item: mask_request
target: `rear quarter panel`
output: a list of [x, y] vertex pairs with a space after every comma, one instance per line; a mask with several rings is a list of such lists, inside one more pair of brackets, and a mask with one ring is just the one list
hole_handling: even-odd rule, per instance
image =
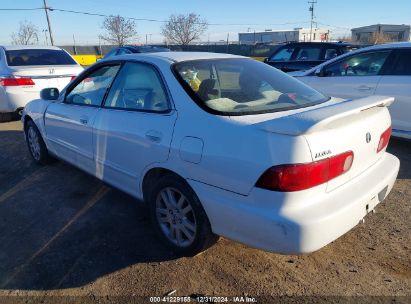
[[[236, 123], [225, 117], [209, 116], [198, 119], [196, 124], [188, 117], [179, 117], [175, 129], [175, 133], [171, 156], [185, 172], [188, 178], [244, 195], [249, 193], [261, 175], [273, 165], [301, 162], [312, 162], [311, 154], [307, 143], [302, 136], [291, 136], [272, 133], [261, 130], [253, 124], [244, 124]], [[203, 148], [201, 162], [197, 164], [190, 163], [182, 160], [180, 156], [180, 142], [187, 136], [196, 137], [203, 140]]]

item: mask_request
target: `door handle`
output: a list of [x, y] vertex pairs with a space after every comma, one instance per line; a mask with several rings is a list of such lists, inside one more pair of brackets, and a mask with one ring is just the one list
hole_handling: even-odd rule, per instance
[[159, 132], [154, 130], [149, 130], [145, 135], [145, 137], [151, 141], [158, 143], [161, 141], [162, 137], [162, 133]]
[[358, 87], [358, 90], [363, 91], [365, 91], [373, 89], [374, 87], [369, 86], [365, 85], [362, 85]]
[[88, 124], [88, 117], [85, 116], [81, 116], [79, 120], [81, 124], [86, 125]]

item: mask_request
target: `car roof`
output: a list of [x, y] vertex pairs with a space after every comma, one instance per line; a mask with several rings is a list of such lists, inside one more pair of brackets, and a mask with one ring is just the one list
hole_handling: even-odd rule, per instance
[[284, 44], [284, 46], [297, 45], [323, 45], [340, 46], [359, 46], [360, 48], [360, 45], [347, 42], [292, 42]]
[[394, 43], [390, 43], [375, 45], [370, 46], [361, 48], [345, 54], [341, 55], [323, 63], [303, 72], [300, 76], [306, 76], [312, 73], [319, 68], [321, 68], [325, 65], [338, 61], [346, 57], [359, 53], [375, 50], [394, 49], [407, 48], [411, 48], [411, 42], [396, 42]]
[[371, 49], [378, 49], [395, 48], [411, 48], [411, 42], [393, 42], [395, 43], [390, 43], [374, 45], [363, 48], [362, 50]]
[[1, 47], [6, 50], [16, 50], [35, 49], [42, 49], [51, 50], [61, 50], [61, 48], [53, 46], [47, 46], [29, 45], [2, 45]]
[[222, 53], [198, 52], [158, 52], [154, 53], [136, 53], [124, 55], [116, 56], [115, 59], [142, 59], [147, 58], [162, 59], [168, 61], [174, 62], [178, 62], [194, 60], [216, 59], [233, 58], [249, 58], [241, 56]]
[[138, 46], [132, 45], [126, 45], [118, 48], [126, 48], [126, 49], [139, 51], [140, 50], [157, 50], [155, 49], [162, 50], [169, 50], [168, 48], [164, 47], [155, 46], [149, 45]]

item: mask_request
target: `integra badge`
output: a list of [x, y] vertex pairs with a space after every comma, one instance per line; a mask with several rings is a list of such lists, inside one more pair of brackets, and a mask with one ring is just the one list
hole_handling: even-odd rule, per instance
[[319, 152], [315, 154], [315, 159], [320, 158], [318, 157], [322, 157], [328, 155], [332, 153], [331, 150], [324, 150], [326, 151]]

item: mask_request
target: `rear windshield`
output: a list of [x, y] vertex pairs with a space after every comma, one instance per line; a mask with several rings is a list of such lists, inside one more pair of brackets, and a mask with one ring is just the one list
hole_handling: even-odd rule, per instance
[[244, 115], [289, 110], [321, 103], [327, 101], [329, 98], [309, 87], [301, 82], [270, 66], [252, 59], [228, 59], [195, 60], [178, 63], [173, 66], [174, 71], [179, 81], [192, 98], [205, 110], [216, 114], [227, 115]]
[[36, 49], [24, 49], [22, 50], [10, 50], [6, 51], [7, 62], [9, 66], [24, 66], [47, 65], [72, 65], [77, 64], [72, 57], [62, 50]]

